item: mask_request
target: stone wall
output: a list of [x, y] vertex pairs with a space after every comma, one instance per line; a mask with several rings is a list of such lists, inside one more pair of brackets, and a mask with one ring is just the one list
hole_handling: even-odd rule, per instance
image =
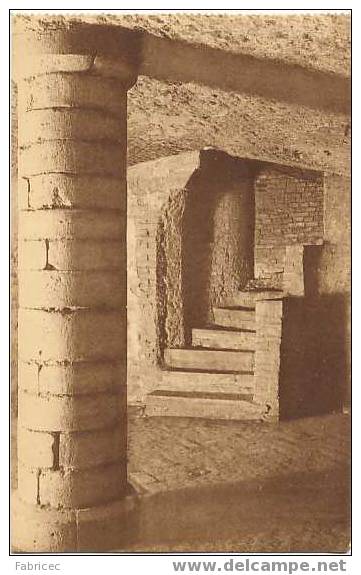
[[349, 293], [351, 288], [351, 183], [349, 178], [329, 174], [325, 174], [325, 183], [324, 222], [324, 240], [325, 244], [320, 252], [320, 259], [316, 267], [318, 270], [316, 291], [321, 295], [336, 293]]
[[206, 325], [212, 318], [212, 307], [245, 285], [253, 275], [254, 200], [252, 172], [247, 162], [208, 149], [200, 153], [186, 153], [131, 167], [128, 174], [128, 394], [130, 402], [142, 401], [145, 394], [157, 383], [165, 347], [183, 347], [190, 342], [191, 328]]
[[257, 301], [255, 309], [256, 317], [256, 335], [255, 358], [255, 401], [264, 407], [264, 419], [271, 421], [278, 421], [279, 415], [279, 379], [281, 363], [281, 342], [283, 335], [282, 331], [283, 327], [283, 307], [284, 305], [282, 300], [273, 301]]
[[284, 310], [281, 352], [281, 363], [279, 388], [280, 398], [280, 415], [281, 419], [324, 414], [339, 410], [347, 403], [348, 387], [346, 362], [349, 351], [346, 347], [345, 333], [344, 299], [340, 294], [331, 294], [314, 298], [308, 297], [302, 298], [290, 297], [285, 301]]
[[252, 169], [250, 163], [245, 160], [234, 158], [222, 153], [210, 150], [202, 153], [202, 163], [192, 190], [188, 189], [186, 200], [183, 229], [183, 298], [185, 325], [185, 336], [186, 344], [190, 343], [191, 327], [203, 327], [213, 320], [212, 308], [220, 304], [227, 298], [243, 287], [253, 275], [254, 245], [254, 198]]
[[306, 293], [315, 301], [323, 302], [325, 322], [321, 336], [335, 351], [335, 357], [339, 358], [338, 377], [342, 391], [344, 403], [350, 403], [351, 387], [351, 183], [349, 178], [325, 174], [324, 235], [324, 242], [323, 246], [307, 248], [304, 255], [304, 266]]
[[18, 249], [18, 243], [17, 236], [18, 232], [17, 219], [18, 202], [17, 181], [18, 174], [17, 163], [18, 152], [17, 148], [18, 144], [18, 129], [17, 106], [17, 87], [14, 81], [11, 85], [12, 96], [11, 109], [12, 134], [11, 141], [11, 218], [10, 222], [11, 226], [11, 247], [10, 270], [11, 304], [11, 348], [10, 352], [11, 358], [11, 408], [14, 413], [17, 409], [17, 386], [18, 376], [17, 372], [18, 366], [17, 332], [18, 322], [17, 314], [18, 306], [18, 275], [17, 271]]
[[[298, 172], [297, 176], [262, 169], [256, 181], [256, 227], [255, 276], [266, 278], [270, 285], [282, 288], [292, 295], [284, 300], [282, 315], [282, 338], [280, 346], [279, 377], [280, 417], [285, 418], [324, 413], [339, 409], [350, 402], [350, 243], [350, 184], [349, 179], [329, 174], [319, 175]], [[276, 370], [277, 356], [265, 367], [259, 352], [258, 365], [267, 372], [270, 383], [272, 369]], [[266, 342], [267, 355], [271, 353], [270, 344]]]
[[305, 298], [288, 298], [284, 308], [283, 334], [282, 339], [280, 389], [282, 401], [280, 408], [282, 417], [302, 416], [330, 412], [350, 403], [350, 384], [351, 328], [350, 305], [351, 275], [351, 220], [350, 179], [325, 173], [324, 180], [324, 244], [317, 246], [304, 246], [304, 267]]
[[[179, 225], [184, 203], [184, 191], [190, 178], [199, 166], [199, 152], [192, 152], [144, 163], [128, 168], [128, 225], [127, 235], [128, 257], [128, 296], [127, 303], [128, 325], [128, 395], [130, 403], [140, 400], [158, 377], [157, 372], [167, 333], [172, 333], [172, 321], [178, 326], [177, 339], [181, 343], [184, 331], [181, 320], [181, 298], [179, 292], [179, 280], [181, 256], [179, 239], [180, 235]], [[169, 259], [173, 265], [169, 267]]]

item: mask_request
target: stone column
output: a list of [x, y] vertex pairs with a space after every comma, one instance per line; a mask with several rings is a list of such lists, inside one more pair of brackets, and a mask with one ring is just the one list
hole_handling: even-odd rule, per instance
[[18, 487], [13, 506], [13, 547], [22, 551], [52, 552], [91, 550], [116, 545], [110, 529], [126, 529], [124, 514], [127, 508], [126, 417], [126, 149], [127, 91], [136, 79], [136, 43], [123, 29], [94, 25], [76, 25], [64, 28], [31, 21], [18, 23], [14, 34], [15, 64], [19, 93], [19, 366]]

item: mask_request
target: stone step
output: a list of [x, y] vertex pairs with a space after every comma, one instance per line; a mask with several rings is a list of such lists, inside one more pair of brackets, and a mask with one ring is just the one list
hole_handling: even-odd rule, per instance
[[254, 388], [254, 378], [253, 373], [222, 373], [202, 372], [182, 371], [162, 371], [160, 382], [157, 386], [157, 391], [184, 392], [213, 393], [253, 394]]
[[240, 291], [232, 296], [225, 299], [224, 304], [227, 307], [237, 307], [237, 306], [249, 308], [255, 308], [256, 301], [266, 300], [273, 299], [282, 299], [285, 295], [283, 291], [279, 290], [255, 290], [253, 291]]
[[217, 349], [244, 350], [251, 350], [255, 349], [255, 332], [214, 329], [201, 329], [197, 328], [192, 330], [192, 346]]
[[217, 326], [226, 327], [241, 330], [255, 330], [255, 311], [250, 309], [235, 308], [229, 307], [222, 308], [213, 308], [214, 320], [214, 324]]
[[223, 372], [249, 372], [253, 371], [254, 361], [254, 351], [230, 351], [202, 349], [185, 349], [167, 348], [164, 353], [164, 359], [166, 366], [175, 369], [186, 369]]
[[239, 399], [219, 399], [195, 397], [186, 397], [162, 394], [157, 393], [152, 393], [147, 396], [145, 414], [148, 416], [163, 416], [202, 418], [221, 420], [262, 420], [262, 409], [251, 401]]

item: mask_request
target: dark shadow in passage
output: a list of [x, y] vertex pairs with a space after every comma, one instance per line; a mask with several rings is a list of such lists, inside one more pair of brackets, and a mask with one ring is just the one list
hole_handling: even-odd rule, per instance
[[290, 297], [285, 300], [284, 308], [283, 329], [281, 352], [280, 391], [280, 419], [288, 419], [341, 411], [347, 392], [347, 353], [345, 336], [348, 300], [344, 294], [335, 294], [302, 298]]

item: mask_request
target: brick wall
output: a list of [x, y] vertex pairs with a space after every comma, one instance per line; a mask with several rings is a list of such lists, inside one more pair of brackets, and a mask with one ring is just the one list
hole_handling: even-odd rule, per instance
[[269, 284], [281, 289], [286, 262], [286, 246], [299, 245], [316, 245], [322, 242], [324, 232], [323, 211], [323, 186], [322, 177], [317, 173], [303, 170], [263, 167], [255, 181], [256, 212], [255, 225], [255, 277], [270, 279]]
[[324, 413], [337, 409], [349, 402], [350, 392], [350, 181], [346, 178], [325, 173], [322, 177], [314, 173], [298, 170], [292, 173], [272, 169], [262, 169], [256, 181], [255, 277], [264, 278], [270, 286], [282, 288], [293, 296], [306, 295], [306, 298], [289, 297], [283, 303], [282, 333], [278, 355], [266, 361], [266, 355], [271, 353], [272, 340], [262, 341], [264, 326], [260, 323], [260, 350], [256, 356], [256, 372], [262, 401], [262, 373], [266, 372], [268, 387], [273, 380], [271, 371], [279, 367], [279, 379], [280, 417], [284, 418]]
[[273, 245], [284, 246], [296, 243], [306, 245], [319, 243], [323, 237], [323, 190], [321, 177], [305, 171], [295, 170], [289, 171], [264, 168], [255, 180], [256, 193], [256, 225], [255, 234], [257, 246], [268, 246]]

